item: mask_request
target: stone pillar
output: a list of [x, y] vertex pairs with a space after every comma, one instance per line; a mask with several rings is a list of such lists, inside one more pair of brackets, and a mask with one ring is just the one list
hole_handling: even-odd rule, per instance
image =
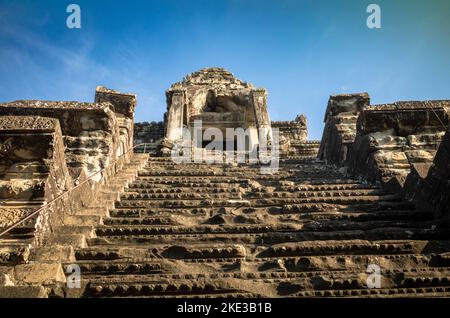
[[[251, 94], [251, 98], [253, 105], [256, 122], [256, 128], [259, 130], [257, 134], [262, 133], [268, 135], [271, 141], [273, 139], [272, 137], [271, 124], [267, 108], [267, 93], [265, 89], [261, 88], [252, 89]], [[251, 138], [251, 147], [256, 146], [259, 142], [253, 138]]]
[[185, 98], [183, 90], [179, 90], [174, 92], [170, 97], [168, 111], [167, 121], [166, 125], [167, 125], [166, 137], [171, 143], [181, 140], [182, 136], [183, 120], [183, 110], [185, 102]]

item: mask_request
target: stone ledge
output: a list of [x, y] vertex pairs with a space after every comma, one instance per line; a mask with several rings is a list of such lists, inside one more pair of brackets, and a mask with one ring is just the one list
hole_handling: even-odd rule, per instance
[[42, 263], [69, 262], [75, 262], [76, 261], [74, 250], [72, 246], [61, 246], [55, 245], [57, 246], [52, 246], [38, 247], [31, 250], [30, 261], [38, 261]]
[[66, 283], [66, 278], [61, 264], [54, 263], [50, 264], [38, 263], [33, 264], [16, 265], [14, 269], [16, 281], [20, 284], [32, 284], [49, 285], [53, 285], [59, 283]]
[[67, 245], [71, 246], [75, 248], [82, 248], [87, 247], [86, 238], [84, 235], [80, 234], [55, 234], [49, 239], [48, 244], [53, 245], [51, 244], [62, 245]]
[[46, 290], [43, 286], [0, 286], [0, 298], [48, 298], [48, 294]]

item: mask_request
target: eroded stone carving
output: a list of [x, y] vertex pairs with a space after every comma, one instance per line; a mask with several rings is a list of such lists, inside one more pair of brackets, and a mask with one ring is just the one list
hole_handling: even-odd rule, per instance
[[[49, 201], [71, 188], [72, 180], [66, 165], [61, 131], [58, 120], [50, 118], [23, 116], [0, 116], [0, 123], [0, 229], [11, 225]], [[40, 244], [46, 235], [50, 233], [52, 227], [61, 224], [62, 214], [71, 208], [67, 202], [62, 201], [55, 206], [49, 207], [21, 226], [23, 228], [29, 228], [36, 232], [36, 243]]]
[[[117, 156], [124, 152], [125, 148], [120, 145], [120, 130], [119, 121], [111, 109], [112, 107], [110, 103], [88, 103], [66, 102], [32, 101], [17, 101], [13, 102], [0, 104], [0, 116], [10, 115], [15, 116], [40, 116], [58, 119], [60, 124], [64, 142], [67, 164], [74, 179], [78, 178], [82, 172], [87, 176], [103, 168]], [[101, 179], [102, 175], [97, 176], [97, 181]], [[127, 145], [131, 142], [127, 140]]]

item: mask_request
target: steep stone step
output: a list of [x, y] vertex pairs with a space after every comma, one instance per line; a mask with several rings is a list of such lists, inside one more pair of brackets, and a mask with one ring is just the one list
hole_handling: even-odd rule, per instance
[[187, 199], [196, 200], [202, 200], [208, 198], [212, 199], [216, 198], [242, 199], [239, 191], [228, 192], [210, 191], [209, 193], [205, 192], [201, 193], [196, 192], [194, 193], [158, 193], [130, 193], [122, 194], [120, 197], [121, 200], [165, 200], [172, 199], [183, 200]]
[[[129, 188], [125, 190], [125, 196], [129, 194], [157, 194], [162, 193], [160, 194], [171, 193], [192, 193], [194, 187], [183, 186], [185, 187], [157, 187], [149, 189], [150, 188]], [[219, 186], [215, 184], [214, 185], [210, 185], [206, 186], [195, 187], [195, 193], [235, 193], [241, 191], [239, 185], [235, 185]]]
[[[261, 286], [265, 286], [262, 296], [269, 297], [275, 290], [280, 290], [283, 296], [301, 296], [305, 286], [309, 286], [316, 291], [314, 295], [325, 296], [330, 296], [334, 294], [353, 295], [368, 295], [373, 293], [367, 287], [366, 276], [358, 272], [348, 271], [340, 272], [331, 272], [311, 273], [306, 277], [298, 276], [294, 273], [280, 273], [276, 276], [266, 274], [262, 280], [260, 273], [230, 273], [225, 276], [217, 274], [207, 275], [197, 275], [196, 279], [190, 278], [186, 279], [181, 275], [160, 275], [154, 278], [150, 276], [141, 277], [131, 276], [107, 276], [107, 280], [91, 278], [90, 283], [86, 292], [85, 296], [117, 296], [121, 297], [138, 296], [179, 296], [187, 294], [194, 295], [211, 295], [231, 293], [248, 293], [254, 290], [247, 282]], [[419, 277], [414, 273], [385, 271], [383, 277], [385, 288], [377, 289], [377, 294], [401, 295], [414, 291], [421, 293], [444, 292], [448, 291], [450, 280], [448, 267], [421, 271]], [[282, 285], [285, 289], [279, 289]], [[258, 293], [253, 293], [254, 297]]]
[[387, 240], [403, 240], [407, 239], [416, 240], [445, 240], [450, 239], [450, 230], [446, 229], [441, 229], [401, 228], [388, 228], [375, 228], [368, 230], [356, 230], [319, 232], [315, 231], [289, 232], [242, 233], [230, 233], [226, 234], [218, 233], [208, 234], [204, 233], [190, 234], [163, 234], [159, 235], [153, 234], [131, 234], [134, 231], [130, 230], [128, 235], [99, 235], [99, 238], [89, 240], [89, 246], [93, 245], [102, 244], [133, 245], [140, 244], [159, 244], [163, 242], [167, 244], [175, 244], [182, 242], [187, 245], [211, 243], [246, 244], [275, 244], [287, 242], [338, 240], [351, 240], [355, 239], [370, 240], [382, 239]]
[[[436, 221], [428, 211], [418, 210], [399, 196], [386, 194], [377, 186], [365, 184], [343, 175], [335, 168], [313, 159], [294, 157], [281, 157], [280, 172], [273, 175], [261, 175], [259, 166], [239, 165], [235, 166], [225, 165], [174, 164], [169, 158], [150, 158], [133, 182], [124, 188], [113, 186], [106, 191], [112, 196], [121, 192], [113, 207], [101, 213], [103, 224], [95, 224], [96, 237], [87, 238], [88, 247], [76, 248], [75, 255], [84, 275], [84, 297], [313, 297], [349, 296], [364, 297], [393, 297], [412, 296], [415, 292], [421, 295], [449, 295], [450, 275], [450, 230], [445, 222]], [[382, 271], [382, 289], [367, 289], [368, 264], [379, 264]], [[91, 210], [72, 220], [93, 224], [99, 216]]]
[[[264, 224], [269, 218], [271, 222], [282, 223], [288, 223], [303, 224], [309, 221], [323, 222], [332, 221], [345, 221], [358, 222], [381, 221], [408, 221], [423, 222], [432, 220], [433, 216], [429, 212], [411, 211], [391, 211], [369, 212], [337, 212], [333, 211], [325, 212], [315, 212], [292, 215], [279, 214], [275, 214], [266, 209], [246, 215], [236, 213], [236, 215], [226, 215], [221, 213], [219, 208], [217, 212], [209, 211], [202, 213], [191, 214], [190, 211], [186, 214], [179, 211], [155, 212], [150, 216], [146, 216], [148, 211], [138, 211], [132, 210], [127, 212], [118, 210], [114, 211], [112, 217], [107, 219], [103, 224], [108, 225], [162, 225], [205, 224]], [[236, 211], [249, 212], [238, 208]]]
[[227, 286], [227, 282], [208, 282], [198, 281], [196, 282], [188, 281], [185, 283], [179, 283], [181, 284], [166, 282], [168, 283], [142, 283], [138, 284], [116, 283], [104, 284], [106, 283], [91, 283], [84, 297], [130, 297], [134, 296], [138, 297], [147, 296], [183, 296], [211, 296], [224, 298], [231, 297], [253, 297], [251, 298], [261, 296], [256, 293], [251, 293], [241, 292], [238, 290]]
[[[255, 261], [264, 262], [272, 258], [289, 259], [304, 262], [297, 257], [314, 256], [322, 256], [345, 257], [350, 261], [354, 255], [358, 255], [367, 257], [371, 255], [380, 255], [388, 259], [388, 255], [400, 257], [405, 254], [417, 259], [413, 262], [418, 263], [418, 257], [426, 257], [426, 262], [431, 262], [431, 256], [436, 257], [432, 254], [422, 255], [416, 253], [428, 252], [432, 246], [435, 251], [444, 250], [449, 247], [448, 242], [442, 241], [387, 240], [381, 241], [354, 240], [330, 241], [318, 241], [286, 242], [278, 244], [268, 245], [261, 242], [255, 245], [251, 244], [202, 243], [189, 246], [171, 245], [164, 245], [163, 241], [154, 245], [149, 249], [141, 245], [132, 245], [125, 247], [110, 247], [102, 245], [95, 246], [91, 244], [89, 249], [80, 249], [76, 251], [77, 260], [121, 260], [132, 262], [141, 259], [153, 259], [153, 261], [163, 261], [162, 256], [171, 259], [230, 259], [243, 258], [247, 261]], [[449, 267], [450, 261], [446, 254], [438, 254], [439, 258], [432, 259], [434, 263]], [[354, 261], [361, 262], [361, 259], [355, 258]], [[295, 263], [295, 266], [304, 265]]]
[[300, 198], [254, 198], [242, 199], [238, 198], [232, 199], [199, 198], [193, 198], [189, 200], [180, 200], [168, 198], [159, 198], [156, 200], [123, 200], [115, 203], [115, 208], [143, 208], [148, 207], [183, 208], [204, 206], [225, 207], [229, 207], [252, 206], [256, 207], [269, 206], [282, 206], [288, 204], [318, 203], [319, 204], [328, 203], [346, 205], [352, 204], [373, 203], [378, 203], [379, 201], [390, 202], [394, 201], [395, 202], [400, 200], [398, 196], [385, 195], [383, 196], [372, 196], [342, 197], [338, 196], [334, 197], [322, 197]]
[[298, 230], [301, 227], [293, 224], [279, 224], [277, 225], [213, 225], [183, 226], [120, 226], [122, 225], [97, 227], [95, 232], [99, 236], [110, 236], [133, 235], [149, 235], [192, 234], [228, 233], [232, 234], [241, 233], [256, 233], [279, 232], [290, 232]]

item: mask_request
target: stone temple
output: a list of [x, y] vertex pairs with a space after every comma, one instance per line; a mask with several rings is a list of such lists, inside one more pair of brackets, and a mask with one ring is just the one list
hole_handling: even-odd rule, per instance
[[[322, 141], [307, 140], [307, 121], [304, 115], [285, 121], [270, 121], [266, 90], [239, 80], [222, 68], [209, 68], [193, 73], [166, 90], [167, 111], [162, 122], [134, 123], [134, 109], [139, 106], [136, 96], [98, 86], [93, 103], [26, 100], [0, 103], [0, 297], [435, 297], [450, 296], [450, 131], [450, 100], [402, 101], [384, 105], [372, 105], [368, 93], [331, 96], [326, 109]], [[279, 132], [279, 170], [270, 174], [260, 174], [260, 164], [238, 163], [174, 162], [170, 154], [180, 142], [184, 130], [190, 131], [200, 119], [203, 129], [243, 128], [248, 132], [245, 142], [249, 149], [259, 148], [261, 136]], [[223, 143], [230, 142], [224, 133]]]
[[190, 74], [181, 82], [173, 84], [166, 93], [167, 99], [167, 112], [165, 118], [165, 136], [163, 143], [162, 153], [167, 154], [174, 142], [182, 139], [182, 128], [192, 129], [196, 120], [201, 120], [203, 130], [213, 127], [221, 130], [226, 140], [226, 128], [239, 128], [248, 129], [247, 149], [257, 146], [260, 132], [270, 133], [270, 121], [267, 109], [266, 90], [261, 88], [255, 88], [250, 84], [238, 80], [228, 71], [218, 68], [209, 68]]

